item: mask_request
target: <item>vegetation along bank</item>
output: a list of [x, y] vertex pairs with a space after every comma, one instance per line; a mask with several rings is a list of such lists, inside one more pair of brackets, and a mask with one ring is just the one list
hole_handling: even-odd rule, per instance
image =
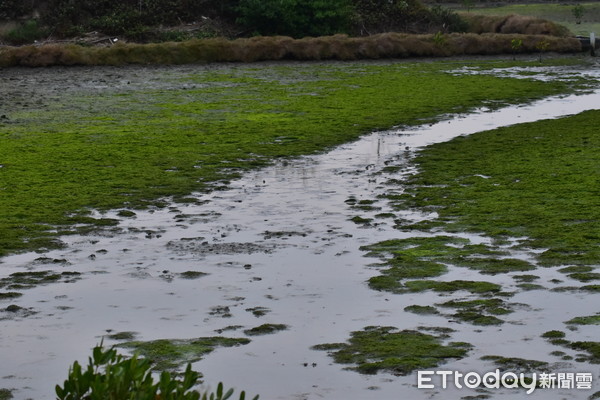
[[456, 13], [437, 5], [428, 6], [418, 1], [348, 0], [298, 2], [294, 0], [278, 1], [231, 0], [226, 2], [173, 0], [169, 1], [79, 2], [75, 5], [65, 0], [40, 0], [24, 3], [7, 0], [0, 7], [0, 43], [0, 66], [101, 65], [115, 65], [135, 63], [154, 64], [168, 64], [272, 60], [347, 60], [431, 56], [504, 54], [581, 51], [581, 45], [566, 28], [548, 20], [514, 15], [495, 17]]

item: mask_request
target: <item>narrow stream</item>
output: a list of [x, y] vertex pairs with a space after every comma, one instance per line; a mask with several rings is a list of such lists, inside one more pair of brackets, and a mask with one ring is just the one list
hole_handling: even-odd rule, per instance
[[[553, 362], [548, 354], [556, 348], [538, 339], [540, 334], [575, 316], [594, 314], [597, 310], [589, 295], [532, 291], [518, 293], [511, 301], [530, 305], [510, 315], [508, 324], [483, 328], [449, 321], [440, 315], [424, 317], [402, 311], [409, 304], [433, 304], [441, 296], [430, 292], [400, 295], [373, 291], [364, 283], [379, 272], [367, 266], [377, 260], [365, 258], [358, 247], [387, 239], [409, 237], [393, 228], [391, 219], [376, 218], [369, 226], [354, 223], [352, 217], [374, 218], [374, 214], [390, 212], [389, 206], [377, 197], [391, 190], [384, 183], [392, 176], [381, 169], [391, 165], [404, 166], [418, 148], [458, 136], [507, 125], [564, 116], [599, 107], [600, 92], [586, 94], [549, 98], [530, 105], [478, 111], [431, 125], [373, 133], [325, 154], [285, 161], [250, 173], [230, 184], [227, 190], [197, 195], [204, 205], [173, 205], [168, 208], [137, 212], [134, 218], [121, 218], [113, 211], [102, 216], [122, 219], [119, 231], [61, 238], [68, 244], [67, 250], [15, 255], [2, 259], [3, 277], [18, 271], [55, 269], [82, 272], [81, 280], [39, 286], [24, 291], [23, 298], [2, 301], [2, 308], [14, 303], [37, 313], [9, 319], [2, 311], [0, 346], [0, 387], [15, 389], [15, 399], [52, 400], [54, 385], [65, 380], [68, 368], [75, 359], [85, 362], [90, 350], [107, 333], [136, 331], [140, 340], [217, 336], [244, 337], [243, 330], [266, 323], [287, 324], [290, 329], [275, 334], [252, 337], [249, 345], [218, 349], [193, 365], [213, 388], [219, 381], [265, 399], [445, 399], [478, 394], [472, 390], [441, 391], [416, 389], [416, 376], [398, 377], [387, 374], [364, 376], [335, 364], [325, 352], [309, 349], [316, 344], [347, 341], [350, 332], [374, 325], [411, 329], [421, 325], [449, 326], [456, 330], [451, 339], [474, 344], [470, 357], [444, 365], [442, 369], [493, 370], [478, 357], [491, 353]], [[539, 399], [588, 398], [590, 391], [558, 390], [530, 395]], [[457, 268], [439, 279], [482, 279], [478, 272]], [[377, 211], [356, 210], [346, 200], [376, 200]], [[503, 275], [484, 278], [508, 287], [515, 284], [511, 278]], [[552, 268], [535, 270], [545, 281], [561, 274]], [[209, 274], [197, 279], [182, 279], [180, 272], [199, 271]], [[515, 392], [497, 390], [492, 398], [514, 399]], [[266, 314], [257, 318], [249, 309], [265, 307]], [[485, 237], [462, 235], [474, 242], [489, 242]], [[425, 216], [407, 212], [401, 216], [417, 220]], [[49, 265], [42, 257], [63, 261]], [[233, 326], [243, 327], [233, 330], [217, 331]]]

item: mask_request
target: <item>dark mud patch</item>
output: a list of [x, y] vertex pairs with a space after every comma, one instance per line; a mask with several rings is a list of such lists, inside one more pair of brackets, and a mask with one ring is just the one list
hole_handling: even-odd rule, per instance
[[393, 327], [367, 327], [360, 331], [353, 331], [347, 343], [335, 343], [315, 345], [312, 349], [328, 351], [336, 363], [353, 365], [349, 369], [365, 374], [375, 374], [380, 371], [386, 371], [396, 375], [406, 375], [417, 369], [433, 368], [451, 359], [460, 359], [466, 356], [471, 346], [465, 343], [450, 343], [444, 346], [440, 337], [412, 330], [405, 330], [399, 331]]
[[0, 320], [11, 320], [29, 317], [38, 313], [32, 308], [26, 308], [18, 306], [13, 304], [3, 309], [0, 309]]
[[263, 236], [264, 240], [275, 239], [281, 239], [285, 240], [292, 237], [305, 237], [313, 231], [302, 232], [304, 231], [264, 231]]
[[138, 333], [137, 332], [127, 331], [105, 335], [104, 337], [111, 340], [120, 341], [131, 341], [135, 339], [138, 335]]
[[231, 310], [229, 306], [215, 306], [210, 308], [209, 315], [213, 316], [217, 316], [223, 318], [230, 318], [233, 316], [231, 312]]
[[136, 341], [120, 344], [118, 347], [126, 348], [139, 353], [143, 357], [150, 360], [153, 364], [153, 368], [160, 371], [169, 370], [175, 370], [188, 363], [192, 363], [198, 361], [218, 347], [231, 347], [248, 344], [251, 340], [243, 338], [207, 337], [192, 339], [163, 339], [144, 342], [140, 341]]
[[177, 275], [182, 279], [193, 280], [198, 279], [200, 278], [208, 275], [209, 274], [204, 272], [198, 271], [193, 271], [189, 270], [191, 271], [186, 271]]
[[242, 254], [271, 253], [275, 250], [277, 246], [272, 244], [264, 244], [247, 242], [243, 243], [238, 242], [234, 243], [211, 243], [204, 241], [178, 240], [180, 241], [171, 241], [167, 244], [167, 248], [174, 251], [187, 253], [191, 253], [199, 255], [211, 255], [218, 254], [229, 255]]

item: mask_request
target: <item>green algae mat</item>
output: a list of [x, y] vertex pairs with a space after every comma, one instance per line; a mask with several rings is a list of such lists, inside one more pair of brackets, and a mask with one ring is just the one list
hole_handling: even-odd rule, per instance
[[[597, 166], [600, 155], [600, 139], [597, 134], [597, 123], [600, 118], [600, 111], [588, 111], [575, 116], [508, 127], [457, 138], [447, 143], [431, 146], [419, 154], [415, 161], [419, 164], [420, 172], [408, 180], [409, 192], [395, 202], [396, 207], [436, 208], [446, 231], [477, 231], [499, 240], [510, 237], [526, 237], [519, 245], [525, 248], [533, 248], [542, 251], [537, 258], [542, 265], [597, 265], [600, 261], [599, 243], [600, 239], [600, 171]], [[597, 277], [589, 268], [571, 268], [562, 272], [576, 274], [575, 278]], [[523, 263], [523, 271], [528, 270]]]
[[[19, 251], [58, 247], [57, 235], [94, 227], [115, 225], [117, 221], [92, 217], [89, 211], [123, 208], [123, 217], [136, 208], [165, 205], [164, 198], [168, 195], [176, 201], [189, 201], [186, 195], [193, 191], [209, 190], [248, 169], [266, 165], [275, 158], [296, 156], [323, 151], [373, 130], [430, 121], [444, 114], [466, 111], [475, 107], [517, 103], [571, 90], [565, 83], [450, 73], [465, 63], [434, 62], [418, 63], [365, 63], [322, 63], [200, 67], [183, 72], [169, 67], [132, 67], [128, 70], [75, 68], [27, 72], [27, 78], [36, 80], [36, 92], [29, 98], [19, 97], [18, 81], [25, 76], [21, 70], [4, 70], [3, 86], [14, 91], [14, 97], [1, 97], [0, 114], [0, 256]], [[114, 73], [129, 71], [138, 77], [137, 85], [107, 79], [97, 86], [81, 84], [103, 74]], [[501, 68], [518, 64], [486, 62], [468, 64], [473, 69]], [[54, 74], [64, 80], [65, 87], [48, 87]]]

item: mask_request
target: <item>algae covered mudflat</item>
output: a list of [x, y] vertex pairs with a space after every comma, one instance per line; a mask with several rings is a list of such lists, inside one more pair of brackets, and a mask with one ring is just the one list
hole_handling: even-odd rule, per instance
[[[274, 158], [313, 153], [356, 138], [363, 133], [396, 125], [412, 124], [448, 113], [465, 111], [475, 106], [524, 101], [570, 90], [565, 83], [543, 83], [532, 80], [510, 80], [487, 76], [455, 75], [447, 71], [457, 64], [449, 63], [385, 63], [266, 65], [262, 66], [188, 67], [75, 68], [40, 71], [12, 69], [2, 71], [2, 116], [0, 122], [2, 177], [5, 196], [0, 197], [0, 254], [61, 246], [54, 239], [57, 233], [73, 231], [74, 227], [112, 225], [115, 219], [90, 218], [88, 209], [133, 208], [161, 204], [160, 197], [171, 196], [182, 202], [191, 191], [207, 189], [217, 181], [237, 176], [242, 171], [266, 165]], [[476, 68], [489, 68], [507, 63], [472, 64]]]
[[[174, 369], [190, 360], [208, 386], [218, 381], [269, 398], [429, 398], [470, 397], [514, 398], [517, 389], [500, 390], [418, 389], [414, 374], [422, 368], [467, 371], [503, 368], [531, 374], [532, 370], [592, 371], [597, 357], [595, 303], [598, 288], [591, 251], [571, 263], [544, 261], [547, 249], [525, 230], [492, 232], [443, 212], [462, 199], [450, 202], [452, 195], [493, 177], [494, 170], [453, 178], [452, 169], [435, 165], [433, 161], [470, 156], [471, 143], [462, 152], [454, 142], [420, 149], [426, 145], [493, 126], [570, 114], [593, 107], [598, 95], [558, 96], [526, 106], [500, 108], [506, 103], [596, 85], [590, 70], [579, 70], [572, 62], [570, 67], [515, 63], [396, 63], [308, 64], [200, 67], [107, 69], [101, 80], [82, 80], [86, 70], [77, 70], [61, 94], [81, 101], [66, 108], [58, 94], [54, 105], [49, 90], [7, 113], [6, 142], [24, 140], [33, 153], [44, 150], [45, 140], [33, 147], [33, 139], [56, 137], [66, 140], [77, 131], [98, 149], [123, 158], [102, 158], [110, 170], [132, 171], [111, 194], [101, 194], [102, 180], [89, 170], [79, 189], [97, 193], [83, 217], [70, 208], [67, 220], [55, 232], [46, 224], [47, 238], [60, 238], [60, 249], [46, 249], [37, 242], [22, 245], [40, 251], [3, 256], [3, 286], [16, 296], [3, 299], [0, 346], [3, 355], [14, 362], [0, 366], [0, 387], [8, 388], [16, 399], [47, 399], [75, 359], [82, 360], [101, 339], [123, 352], [141, 350], [160, 368]], [[61, 115], [66, 118], [79, 106], [84, 124], [54, 122], [54, 130], [28, 136], [25, 128]], [[587, 398], [592, 392], [585, 390], [536, 391], [538, 398]], [[426, 122], [415, 128], [405, 126], [364, 135], [357, 141], [333, 146], [377, 127]], [[508, 144], [497, 144], [499, 151], [518, 147], [520, 140], [506, 129]], [[448, 181], [419, 180], [438, 167]], [[438, 115], [465, 109], [479, 106], [479, 111], [454, 117]], [[434, 92], [440, 87], [439, 103], [417, 100]], [[571, 160], [580, 153], [576, 142], [566, 141]], [[388, 84], [391, 90], [381, 92], [387, 102], [367, 102]], [[448, 191], [432, 198], [418, 194], [432, 189]], [[40, 186], [40, 200], [48, 190], [42, 179], [29, 181]], [[473, 202], [481, 201], [482, 190], [471, 193]], [[23, 178], [37, 176], [21, 165]], [[67, 195], [61, 207], [76, 207]], [[88, 96], [90, 89], [99, 93], [94, 104]], [[137, 172], [134, 160], [147, 160]], [[439, 152], [426, 163], [427, 151]], [[57, 236], [64, 229], [80, 233]], [[21, 213], [22, 227], [31, 218]], [[163, 166], [158, 155], [170, 156]], [[195, 156], [191, 169], [184, 164]], [[104, 108], [106, 115], [92, 114]]]

